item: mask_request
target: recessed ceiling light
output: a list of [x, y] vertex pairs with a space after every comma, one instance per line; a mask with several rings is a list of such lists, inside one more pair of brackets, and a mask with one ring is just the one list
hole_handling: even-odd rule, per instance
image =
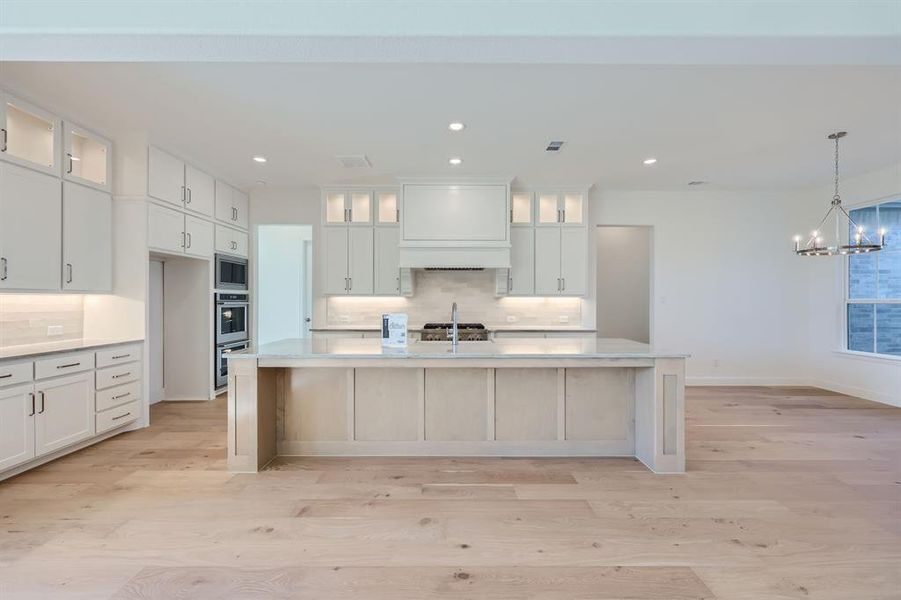
[[257, 162], [258, 163], [265, 163], [268, 161], [267, 160], [264, 156], [258, 155], [254, 156], [253, 157], [253, 161]]
[[648, 165], [652, 165], [656, 163], [657, 159], [652, 157], [648, 158], [643, 161], [643, 164]]
[[462, 163], [462, 159], [458, 157], [453, 157], [448, 160], [449, 164], [456, 166], [461, 164]]
[[461, 122], [453, 122], [448, 125], [448, 129], [451, 131], [457, 132], [461, 131], [465, 128], [465, 124]]

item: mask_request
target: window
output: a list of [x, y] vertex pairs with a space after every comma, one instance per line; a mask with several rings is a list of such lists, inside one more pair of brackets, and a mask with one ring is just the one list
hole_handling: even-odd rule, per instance
[[865, 230], [873, 241], [881, 228], [886, 230], [885, 247], [880, 253], [848, 256], [848, 283], [846, 304], [847, 316], [847, 350], [897, 356], [901, 356], [901, 199], [852, 210], [850, 214], [853, 220]]

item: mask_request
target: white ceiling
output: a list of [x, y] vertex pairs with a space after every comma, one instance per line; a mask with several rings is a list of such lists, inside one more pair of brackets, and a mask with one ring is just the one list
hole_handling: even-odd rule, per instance
[[[609, 189], [679, 189], [692, 180], [710, 181], [710, 188], [767, 189], [814, 185], [830, 181], [832, 148], [824, 135], [841, 128], [851, 133], [843, 142], [843, 173], [851, 175], [901, 162], [901, 67], [731, 67], [560, 65], [351, 65], [192, 63], [0, 63], [0, 84], [113, 137], [148, 131], [153, 141], [248, 189], [261, 179], [276, 187], [342, 182], [384, 182], [396, 176], [469, 175], [513, 175], [523, 184], [594, 183]], [[374, 168], [359, 172], [339, 167], [335, 155], [366, 154]], [[555, 155], [543, 151], [549, 140], [566, 140], [565, 148]], [[446, 131], [450, 120], [463, 120], [468, 128], [458, 135]], [[462, 156], [463, 166], [449, 167], [449, 156]], [[270, 159], [264, 166], [250, 161], [254, 153]], [[652, 155], [659, 161], [651, 168], [641, 161]]]

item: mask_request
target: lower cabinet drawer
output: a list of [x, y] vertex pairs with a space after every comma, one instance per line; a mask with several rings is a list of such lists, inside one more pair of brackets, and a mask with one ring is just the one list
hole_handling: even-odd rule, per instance
[[88, 352], [82, 352], [57, 355], [47, 358], [35, 360], [35, 379], [41, 379], [85, 371], [93, 370], [95, 365], [95, 359], [93, 350]]
[[141, 375], [142, 363], [138, 362], [120, 366], [96, 370], [96, 389], [100, 390], [129, 383], [138, 380]]
[[0, 387], [9, 386], [32, 381], [33, 377], [33, 362], [24, 362], [0, 364]]
[[122, 406], [100, 412], [96, 414], [96, 434], [100, 434], [104, 432], [128, 423], [130, 423], [138, 419], [140, 414], [141, 403], [137, 400]]
[[102, 390], [96, 392], [96, 411], [102, 411], [130, 402], [141, 399], [142, 395], [142, 388], [141, 381], [136, 381], [131, 383]]
[[142, 352], [143, 344], [137, 343], [106, 349], [96, 351], [96, 366], [98, 369], [131, 362], [140, 361], [142, 357]]

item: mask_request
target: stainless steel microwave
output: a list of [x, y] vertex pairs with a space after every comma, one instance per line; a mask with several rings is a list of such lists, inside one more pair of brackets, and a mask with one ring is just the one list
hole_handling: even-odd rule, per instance
[[216, 254], [216, 280], [215, 289], [226, 290], [248, 290], [249, 277], [248, 260], [221, 254]]

